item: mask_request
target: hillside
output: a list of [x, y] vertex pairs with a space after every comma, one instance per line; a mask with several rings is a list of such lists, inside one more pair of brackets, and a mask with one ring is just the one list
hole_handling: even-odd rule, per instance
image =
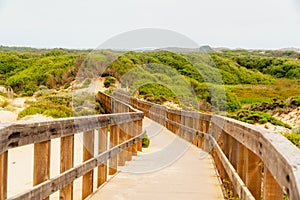
[[[42, 49], [11, 47], [0, 47], [0, 85], [13, 89], [17, 95], [30, 96], [39, 94], [39, 102], [29, 106], [21, 115], [26, 115], [33, 112], [44, 113], [54, 116], [70, 116], [72, 112], [63, 106], [71, 106], [71, 103], [61, 104], [61, 99], [68, 98], [68, 94], [61, 94], [57, 91], [69, 88], [66, 92], [71, 92], [70, 87], [76, 78], [81, 81], [78, 87], [87, 87], [93, 79], [100, 75], [107, 80], [105, 82], [109, 88], [115, 77], [122, 87], [127, 88], [134, 95], [137, 90], [140, 97], [152, 102], [163, 104], [170, 102], [177, 104], [186, 109], [196, 108], [206, 112], [214, 111], [228, 111], [235, 117], [239, 112], [256, 103], [271, 102], [274, 98], [283, 101], [292, 97], [298, 97], [300, 93], [299, 70], [300, 65], [299, 61], [300, 53], [292, 51], [262, 51], [232, 50], [226, 49], [206, 52], [172, 52], [164, 50], [141, 52], [116, 52], [109, 50], [100, 50], [91, 52], [90, 50], [46, 49]], [[46, 112], [45, 105], [50, 105], [54, 104], [51, 112]], [[54, 111], [59, 108], [59, 112]]]

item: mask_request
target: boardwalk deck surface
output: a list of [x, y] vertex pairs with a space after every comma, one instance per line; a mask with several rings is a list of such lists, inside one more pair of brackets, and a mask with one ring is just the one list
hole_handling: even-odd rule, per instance
[[199, 199], [211, 200], [218, 199], [223, 199], [223, 196], [220, 183], [217, 177], [210, 155], [197, 148], [180, 138], [176, 136], [165, 128], [158, 124], [146, 118], [144, 121], [144, 128], [150, 137], [151, 141], [150, 147], [141, 153], [130, 162], [126, 163], [126, 166], [120, 168], [118, 174], [114, 177], [98, 191], [89, 198], [92, 199], [119, 200], [149, 200], [171, 199], [175, 200], [190, 199], [188, 200]]

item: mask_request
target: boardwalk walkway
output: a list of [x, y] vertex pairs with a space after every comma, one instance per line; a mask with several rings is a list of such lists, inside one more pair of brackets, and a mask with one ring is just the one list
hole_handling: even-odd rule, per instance
[[130, 162], [126, 163], [126, 166], [120, 168], [119, 173], [114, 177], [89, 199], [122, 200], [154, 200], [167, 199], [178, 200], [187, 199], [191, 200], [196, 199], [203, 199], [208, 200], [223, 199], [221, 187], [216, 174], [212, 160], [210, 155], [195, 147], [181, 138], [177, 137], [165, 128], [149, 119], [145, 117], [144, 122], [144, 128], [150, 137], [151, 141], [150, 147], [141, 153]]

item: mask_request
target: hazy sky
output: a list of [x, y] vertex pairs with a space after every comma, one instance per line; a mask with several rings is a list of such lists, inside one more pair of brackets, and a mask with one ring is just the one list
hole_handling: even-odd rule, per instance
[[142, 28], [158, 28], [171, 30], [187, 36], [201, 46], [207, 44], [214, 47], [249, 48], [259, 48], [270, 49], [288, 47], [300, 47], [300, 0], [192, 0], [87, 0], [0, 0], [0, 45], [42, 47], [95, 48], [113, 36], [124, 32]]

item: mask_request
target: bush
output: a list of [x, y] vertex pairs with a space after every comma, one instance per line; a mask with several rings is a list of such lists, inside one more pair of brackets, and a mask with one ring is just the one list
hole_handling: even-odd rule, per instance
[[91, 79], [87, 78], [87, 80], [86, 78], [82, 85], [83, 89], [84, 88], [88, 87], [91, 83]]
[[292, 133], [288, 133], [283, 135], [295, 145], [299, 148], [300, 148], [300, 134]]
[[142, 145], [143, 148], [148, 148], [150, 144], [150, 139], [149, 139], [147, 134], [145, 130], [143, 134]]
[[105, 78], [104, 85], [107, 89], [108, 88], [117, 81], [116, 80], [114, 77], [113, 77], [109, 76]]
[[291, 129], [291, 126], [277, 119], [266, 113], [255, 111], [241, 110], [243, 111], [239, 111], [235, 117], [233, 117], [241, 121], [253, 124], [255, 123], [264, 124], [268, 122], [269, 122], [274, 125], [282, 126]]
[[6, 99], [0, 99], [0, 107], [4, 108], [8, 106], [9, 105], [9, 101]]
[[57, 104], [54, 103], [48, 100], [43, 100], [39, 102], [37, 102], [33, 104], [21, 111], [18, 115], [18, 119], [22, 118], [28, 115], [42, 114], [45, 115], [50, 116], [54, 118], [69, 117], [71, 117], [73, 113], [71, 108], [68, 107], [63, 105]]

